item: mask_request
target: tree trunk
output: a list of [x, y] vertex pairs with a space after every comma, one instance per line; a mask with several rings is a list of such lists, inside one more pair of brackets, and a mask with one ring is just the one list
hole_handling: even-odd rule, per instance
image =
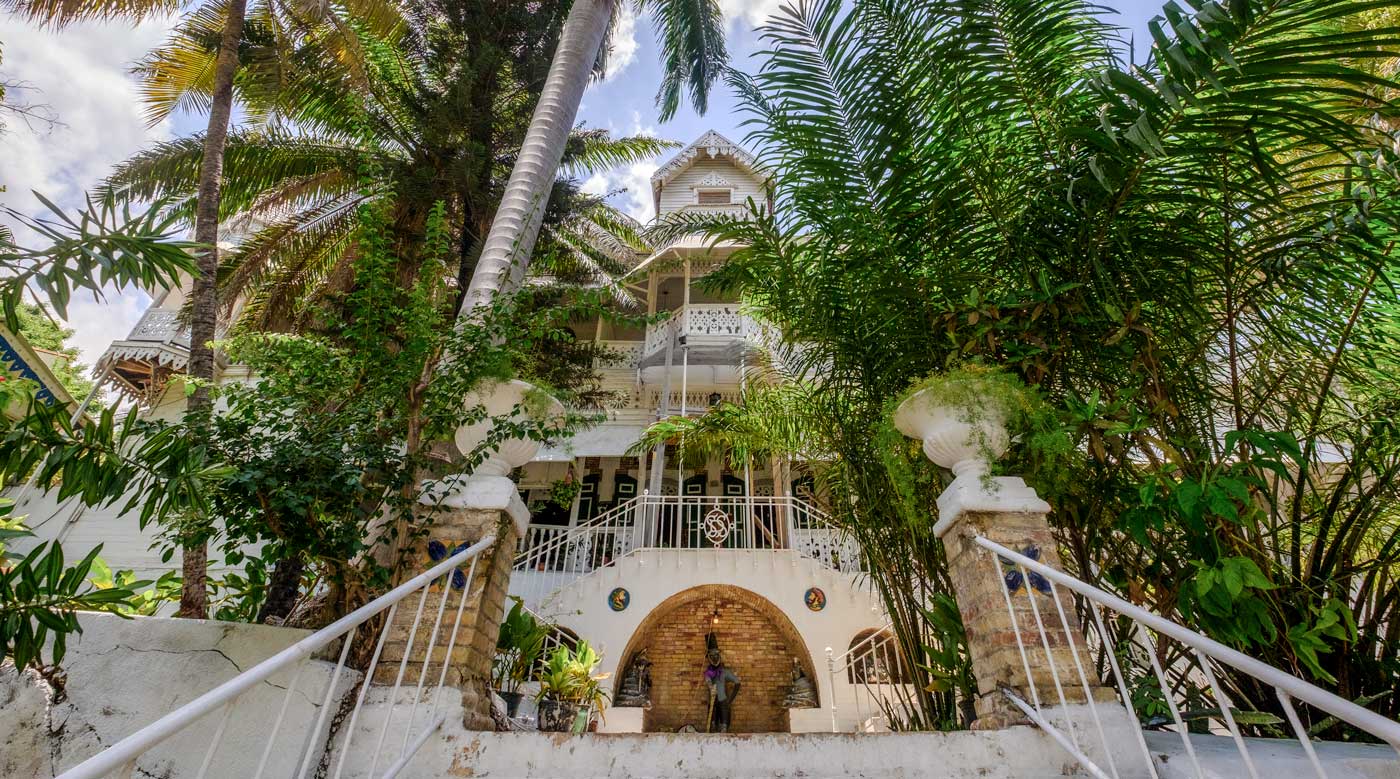
[[[203, 246], [196, 254], [198, 272], [193, 283], [189, 375], [202, 382], [188, 400], [185, 418], [206, 441], [211, 432], [211, 402], [209, 384], [213, 382], [215, 370], [213, 349], [218, 307], [216, 285], [219, 208], [223, 159], [233, 102], [233, 81], [239, 65], [239, 51], [247, 0], [230, 0], [218, 50], [210, 112], [200, 167], [195, 227], [195, 241]], [[179, 617], [207, 618], [207, 543], [209, 528], [202, 517], [185, 521], [200, 524], [181, 529], [183, 581]]]
[[491, 302], [498, 293], [513, 291], [524, 277], [570, 132], [615, 7], [616, 0], [576, 0], [569, 11], [542, 93], [467, 291], [459, 315]]
[[304, 559], [299, 554], [278, 559], [269, 578], [267, 594], [264, 603], [257, 616], [257, 623], [266, 623], [269, 618], [285, 619], [291, 612], [296, 603], [300, 593], [299, 587], [305, 567]]

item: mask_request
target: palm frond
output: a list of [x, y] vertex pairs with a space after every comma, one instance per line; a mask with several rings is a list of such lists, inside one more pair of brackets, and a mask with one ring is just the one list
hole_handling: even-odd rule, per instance
[[673, 117], [680, 104], [682, 93], [687, 93], [696, 111], [703, 114], [708, 106], [709, 89], [721, 75], [728, 62], [722, 13], [716, 0], [637, 0], [637, 11], [652, 10], [662, 43], [662, 83], [657, 95], [661, 121], [666, 121]]

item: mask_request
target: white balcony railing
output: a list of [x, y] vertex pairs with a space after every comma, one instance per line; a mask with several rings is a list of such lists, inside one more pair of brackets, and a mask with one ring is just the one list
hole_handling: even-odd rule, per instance
[[595, 362], [595, 368], [620, 368], [635, 369], [643, 355], [643, 341], [634, 341], [606, 340], [598, 343], [612, 354], [607, 357], [600, 357]]
[[668, 343], [680, 336], [731, 339], [757, 339], [765, 337], [765, 329], [755, 320], [741, 313], [739, 303], [718, 303], [714, 304], [693, 304], [679, 308], [666, 320], [648, 327], [643, 348], [643, 356], [649, 356], [665, 348]]
[[146, 311], [125, 340], [147, 342], [172, 343], [188, 347], [190, 337], [188, 328], [181, 325], [179, 321], [179, 310], [151, 309]]
[[[433, 734], [439, 731], [452, 710], [446, 702], [456, 692], [446, 685], [449, 658], [454, 658], [466, 603], [474, 597], [467, 589], [481, 584], [475, 577], [476, 562], [496, 541], [489, 535], [396, 588], [125, 737], [60, 775], [58, 779], [128, 779], [134, 776], [178, 776], [202, 779], [210, 775], [231, 776], [220, 749], [229, 732], [239, 733], [237, 744], [223, 751], [259, 749], [261, 756], [255, 773], [241, 774], [256, 779], [268, 776], [305, 778], [314, 775], [341, 778], [371, 684], [360, 684], [352, 707], [341, 704], [337, 718], [348, 717], [337, 760], [331, 763], [333, 745], [325, 743], [330, 713], [337, 709], [337, 693], [360, 628], [379, 631], [377, 639], [364, 635], [363, 647], [374, 647], [362, 679], [373, 680], [388, 636], [394, 632], [396, 641], [406, 641], [389, 694], [373, 713], [381, 724], [366, 774], [364, 765], [351, 765], [351, 773], [385, 779], [398, 775]], [[287, 689], [277, 717], [267, 724], [261, 712], [238, 710], [244, 695], [265, 684]], [[178, 765], [160, 747], [167, 742], [206, 738], [204, 730], [190, 730], [212, 715], [218, 722], [198, 765], [193, 762], [200, 752], [184, 745]], [[319, 656], [339, 658], [324, 690], [299, 689], [305, 671]], [[285, 718], [292, 698], [320, 699], [319, 713], [312, 722], [292, 723]], [[415, 611], [411, 628], [405, 635], [395, 617], [401, 604]], [[248, 732], [266, 734], [254, 742], [243, 734]], [[392, 741], [387, 740], [391, 724], [396, 732]], [[405, 678], [412, 657], [413, 674]]]
[[512, 593], [521, 596], [529, 607], [539, 610], [560, 590], [593, 571], [610, 566], [637, 549], [650, 548], [705, 550], [791, 550], [830, 569], [854, 574], [864, 569], [858, 545], [823, 512], [800, 498], [764, 496], [643, 496], [625, 502], [583, 524], [572, 528], [532, 526], [524, 538], [514, 565], [518, 581], [513, 579]]
[[828, 669], [828, 689], [832, 691], [829, 702], [833, 732], [840, 731], [839, 708], [834, 692], [843, 684], [851, 686], [851, 707], [854, 713], [854, 726], [857, 731], [888, 730], [891, 722], [901, 720], [907, 712], [917, 708], [917, 691], [913, 686], [915, 679], [912, 669], [888, 625], [853, 645], [843, 654], [835, 655], [830, 647], [826, 648]]

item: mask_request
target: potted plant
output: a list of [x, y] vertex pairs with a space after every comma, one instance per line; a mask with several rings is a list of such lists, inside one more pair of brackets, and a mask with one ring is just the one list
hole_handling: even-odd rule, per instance
[[516, 596], [514, 604], [500, 626], [492, 673], [494, 687], [506, 704], [508, 717], [516, 717], [522, 696], [520, 686], [527, 680], [542, 650], [549, 628], [537, 620], [531, 612], [524, 608], [522, 600]]
[[588, 729], [594, 712], [600, 716], [607, 701], [607, 694], [600, 684], [608, 675], [594, 675], [594, 671], [601, 658], [586, 641], [580, 641], [574, 649], [564, 646], [556, 647], [537, 677], [540, 687], [538, 694], [538, 727], [540, 731], [582, 733]]
[[895, 400], [891, 421], [901, 434], [921, 441], [924, 454], [934, 463], [953, 472], [956, 478], [938, 499], [940, 517], [932, 531], [940, 537], [960, 513], [973, 510], [1023, 511], [1049, 511], [1049, 507], [1018, 477], [993, 477], [991, 465], [1009, 450], [1016, 432], [1019, 444], [1046, 468], [1050, 468], [1072, 448], [1053, 411], [1034, 390], [1003, 370], [971, 363], [919, 381]]

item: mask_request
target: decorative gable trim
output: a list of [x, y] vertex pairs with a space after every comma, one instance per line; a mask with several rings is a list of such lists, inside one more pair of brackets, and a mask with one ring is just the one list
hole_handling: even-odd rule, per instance
[[715, 131], [709, 130], [658, 169], [651, 179], [654, 193], [659, 193], [664, 186], [701, 159], [711, 159], [722, 156], [732, 159], [737, 167], [746, 172], [767, 180], [767, 176], [756, 168], [756, 161], [753, 155]]
[[732, 184], [730, 180], [716, 172], [711, 172], [702, 178], [693, 185], [694, 188], [732, 188]]

